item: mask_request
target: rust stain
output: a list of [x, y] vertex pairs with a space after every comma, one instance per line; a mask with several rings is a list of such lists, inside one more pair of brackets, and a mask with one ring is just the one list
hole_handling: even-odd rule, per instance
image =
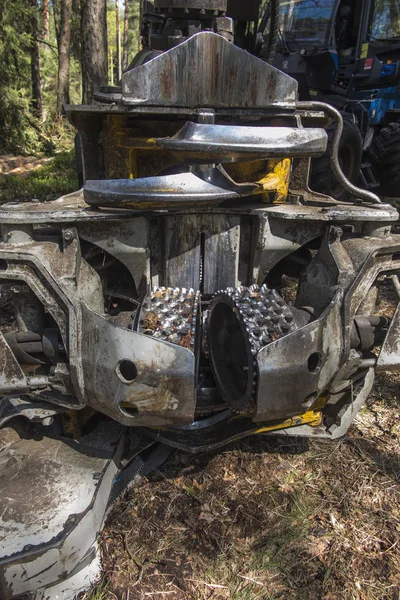
[[174, 86], [175, 80], [175, 73], [174, 66], [170, 60], [166, 60], [163, 72], [161, 74], [159, 82], [162, 97], [170, 98]]
[[190, 349], [192, 348], [192, 337], [190, 333], [188, 333], [182, 337], [179, 342], [179, 346]]
[[139, 413], [159, 413], [163, 411], [175, 410], [179, 407], [179, 402], [172, 392], [170, 388], [169, 380], [167, 379], [156, 387], [150, 387], [147, 389], [134, 393], [123, 402], [128, 406], [135, 406], [139, 411]]
[[269, 334], [269, 335], [271, 342], [273, 342], [281, 338], [282, 336], [282, 335], [279, 331], [275, 331]]
[[159, 320], [157, 314], [154, 312], [150, 312], [145, 316], [144, 320], [143, 325], [144, 323], [144, 329], [154, 331], [152, 330], [156, 330], [159, 324]]

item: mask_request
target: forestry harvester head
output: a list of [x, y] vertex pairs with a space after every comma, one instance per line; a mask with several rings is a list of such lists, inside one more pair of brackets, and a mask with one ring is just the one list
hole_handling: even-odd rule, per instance
[[[260, 14], [260, 2], [228, 0], [157, 0], [143, 12], [142, 50], [122, 78], [121, 86], [97, 91], [95, 106], [66, 106], [67, 115], [78, 130], [83, 189], [52, 202], [1, 205], [0, 279], [2, 306], [0, 382], [1, 464], [0, 598], [72, 598], [98, 575], [97, 540], [107, 509], [137, 473], [146, 473], [165, 459], [170, 447], [193, 453], [216, 448], [249, 434], [267, 433], [336, 439], [342, 437], [370, 392], [376, 371], [400, 368], [398, 308], [391, 316], [378, 312], [381, 282], [390, 280], [399, 299], [400, 236], [391, 232], [398, 212], [370, 192], [356, 188], [344, 178], [336, 155], [342, 127], [341, 115], [327, 104], [297, 101], [297, 82], [265, 62], [274, 36], [275, 2], [268, 5], [269, 14]], [[326, 152], [326, 127], [334, 122], [336, 134], [331, 149], [331, 167], [351, 198], [345, 204], [310, 190], [308, 183], [311, 158]]]

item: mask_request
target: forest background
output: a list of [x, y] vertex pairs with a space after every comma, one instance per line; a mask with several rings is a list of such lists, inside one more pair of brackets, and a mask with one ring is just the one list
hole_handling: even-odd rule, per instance
[[117, 85], [122, 73], [128, 66], [138, 50], [139, 40], [140, 0], [0, 0], [0, 155], [38, 155], [50, 156], [71, 148], [74, 132], [62, 115], [62, 104], [93, 103], [93, 91], [104, 84]]

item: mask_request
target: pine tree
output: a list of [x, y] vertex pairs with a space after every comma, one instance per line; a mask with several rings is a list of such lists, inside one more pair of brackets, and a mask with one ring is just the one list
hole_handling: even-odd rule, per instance
[[30, 30], [31, 38], [30, 50], [31, 58], [31, 76], [32, 98], [32, 105], [35, 116], [41, 118], [42, 114], [42, 92], [41, 87], [40, 64], [39, 28], [38, 9], [37, 0], [28, 0], [32, 9], [31, 12], [31, 32]]
[[129, 41], [128, 37], [129, 33], [129, 11], [130, 5], [129, 0], [125, 0], [124, 13], [124, 25], [123, 48], [123, 70], [125, 71], [128, 67], [129, 45]]
[[127, 44], [124, 40], [124, 45], [127, 50], [127, 55], [126, 68], [127, 68], [140, 49], [140, 34], [141, 12], [142, 3], [141, 0], [129, 0], [128, 21], [128, 27]]
[[49, 4], [49, 0], [43, 0], [42, 9], [42, 20], [43, 24], [42, 31], [43, 40], [48, 41], [50, 36], [50, 21]]
[[0, 144], [4, 150], [12, 152], [22, 152], [32, 143], [32, 137], [29, 131], [31, 118], [29, 114], [29, 108], [32, 96], [31, 73], [31, 59], [32, 45], [31, 26], [32, 6], [25, 0], [0, 0], [0, 80], [1, 84], [0, 105]]
[[71, 27], [72, 4], [72, 0], [62, 0], [58, 44], [58, 73], [57, 96], [57, 112], [61, 113], [63, 104], [69, 103], [69, 93], [70, 61]]
[[82, 74], [83, 104], [91, 104], [93, 101], [93, 94], [100, 87], [107, 84], [107, 37], [106, 0], [82, 0], [81, 27], [82, 50], [81, 54]]
[[119, 0], [116, 0], [116, 51], [117, 73], [117, 81], [119, 82], [122, 76], [122, 71], [121, 50], [121, 42], [120, 19], [120, 11]]

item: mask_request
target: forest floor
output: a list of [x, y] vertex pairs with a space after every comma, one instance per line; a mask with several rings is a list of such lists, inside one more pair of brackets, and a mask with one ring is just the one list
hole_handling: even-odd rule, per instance
[[10, 155], [0, 155], [0, 202], [29, 201], [36, 199], [42, 201], [54, 200], [64, 194], [77, 189], [78, 185], [76, 170], [75, 155], [73, 150], [61, 152], [52, 158], [14, 156]]
[[0, 181], [10, 176], [18, 175], [24, 178], [28, 177], [34, 171], [52, 161], [51, 157], [40, 158], [33, 156], [17, 156], [9, 154], [7, 155], [0, 155]]
[[[400, 600], [400, 374], [387, 373], [378, 376], [372, 393], [345, 438], [336, 442], [265, 436], [252, 437], [216, 452], [193, 457], [176, 451], [162, 468], [140, 481], [119, 500], [109, 517], [101, 537], [103, 575], [100, 584], [84, 596], [85, 600], [145, 600], [153, 597], [162, 600]], [[390, 315], [395, 307], [395, 299], [389, 282], [384, 284], [377, 308], [378, 313]]]
[[143, 479], [119, 501], [109, 518], [101, 538], [103, 578], [100, 584], [84, 597], [90, 600], [144, 600], [150, 598], [174, 600], [228, 600], [282, 599], [367, 600], [400, 598], [400, 465], [399, 376], [385, 374], [378, 377], [374, 390], [346, 438], [337, 442], [309, 441], [293, 438], [253, 437], [220, 451], [195, 457], [176, 452], [161, 469]]

